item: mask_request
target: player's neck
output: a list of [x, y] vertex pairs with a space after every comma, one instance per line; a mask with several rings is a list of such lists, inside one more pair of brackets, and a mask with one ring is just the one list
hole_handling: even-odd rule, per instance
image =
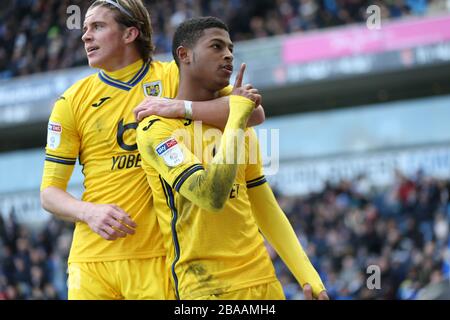
[[139, 60], [142, 59], [139, 54], [136, 50], [124, 50], [123, 54], [114, 58], [111, 62], [111, 63], [106, 66], [102, 68], [105, 72], [110, 73], [118, 71], [123, 69], [135, 63]]
[[103, 70], [103, 72], [109, 76], [109, 77], [120, 81], [127, 82], [134, 78], [138, 71], [139, 72], [143, 67], [144, 61], [141, 59], [139, 59], [133, 63], [128, 65], [124, 68], [111, 72], [110, 72]]
[[212, 91], [206, 88], [199, 82], [189, 78], [185, 78], [181, 76], [180, 79], [178, 94], [176, 98], [180, 100], [201, 101], [207, 101], [215, 99], [219, 97], [219, 91]]

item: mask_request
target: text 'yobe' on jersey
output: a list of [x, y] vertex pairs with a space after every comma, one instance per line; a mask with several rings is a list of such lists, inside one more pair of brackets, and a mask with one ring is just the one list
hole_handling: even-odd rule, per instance
[[[130, 152], [134, 152], [138, 150], [136, 139], [136, 130], [139, 124], [135, 122], [133, 123], [125, 124], [123, 119], [118, 123], [117, 138], [117, 142], [121, 149]], [[141, 167], [141, 155], [138, 153], [131, 154], [115, 156], [112, 159], [112, 165], [111, 170], [116, 170], [129, 169], [134, 167], [136, 168]], [[126, 139], [129, 143], [131, 139], [134, 144], [127, 144]], [[128, 139], [124, 138], [127, 134]], [[133, 132], [129, 132], [130, 129]]]

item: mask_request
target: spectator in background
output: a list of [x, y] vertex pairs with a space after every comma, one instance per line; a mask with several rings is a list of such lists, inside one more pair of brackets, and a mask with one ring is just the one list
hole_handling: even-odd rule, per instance
[[[23, 225], [18, 225], [12, 212], [6, 219], [0, 212], [0, 300], [5, 299], [52, 299], [56, 300], [65, 298], [65, 272], [67, 265], [60, 265], [58, 270], [49, 268], [48, 258], [55, 252], [62, 257], [66, 256], [70, 246], [66, 246], [58, 250], [56, 240], [71, 234], [70, 226], [60, 222], [52, 221], [41, 230], [34, 230]], [[52, 238], [47, 237], [52, 233]], [[11, 232], [11, 230], [17, 230], [17, 232]]]
[[[237, 41], [318, 29], [353, 23], [360, 23], [366, 20], [366, 10], [369, 5], [376, 4], [381, 8], [383, 19], [394, 19], [412, 15], [421, 16], [450, 10], [449, 4], [444, 0], [417, 0], [373, 1], [361, 0], [348, 1], [342, 0], [262, 0], [258, 1], [244, 0], [225, 1], [221, 0], [157, 0], [151, 2], [153, 10], [152, 17], [156, 49], [155, 53], [168, 53], [171, 49], [171, 40], [175, 29], [183, 20], [196, 16], [215, 16], [220, 18], [230, 26], [232, 38]], [[66, 25], [68, 15], [66, 11], [71, 4], [79, 6], [83, 15], [89, 5], [89, 1], [75, 0], [46, 0], [26, 1], [11, 1], [10, 6], [0, 9], [0, 78], [9, 78], [34, 73], [85, 65], [86, 61], [83, 48], [78, 40], [81, 36], [81, 30], [69, 30]]]
[[[434, 294], [425, 295], [424, 292], [446, 292], [449, 288], [449, 232], [448, 227], [450, 219], [447, 214], [448, 206], [448, 182], [430, 178], [419, 172], [413, 178], [408, 178], [398, 172], [396, 183], [389, 188], [396, 191], [393, 198], [389, 189], [374, 190], [366, 185], [363, 194], [352, 184], [357, 184], [359, 180], [326, 186], [322, 192], [301, 197], [288, 198], [279, 196], [279, 202], [287, 214], [296, 229], [302, 230], [311, 260], [321, 275], [325, 274], [324, 281], [331, 299], [416, 299], [420, 297], [440, 297], [446, 295]], [[274, 254], [275, 264], [279, 276], [290, 297], [301, 297], [300, 290], [286, 271], [278, 257]], [[366, 286], [366, 270], [369, 265], [376, 265], [381, 267], [381, 290], [369, 290]], [[425, 213], [432, 223], [431, 231], [420, 227], [420, 220], [417, 220], [418, 211], [409, 211], [420, 204], [421, 209], [432, 208], [431, 213]], [[413, 193], [423, 194], [419, 197], [410, 197]], [[407, 198], [410, 203], [406, 206], [402, 205]], [[391, 208], [397, 208], [393, 216]], [[441, 285], [447, 288], [442, 290]]]
[[[420, 201], [423, 207], [431, 207], [436, 209], [430, 214], [433, 224], [431, 238], [427, 239], [425, 230], [421, 230], [414, 213], [401, 212], [400, 198], [391, 198], [391, 191], [402, 181], [399, 174], [397, 184], [378, 190], [366, 185], [364, 190], [371, 190], [361, 194], [356, 186], [360, 178], [334, 186], [330, 184], [320, 192], [297, 197], [284, 197], [278, 191], [276, 194], [280, 205], [286, 213], [297, 234], [302, 234], [301, 242], [316, 269], [324, 281], [331, 299], [449, 299], [450, 282], [449, 193], [450, 180], [431, 179], [422, 173], [411, 179], [416, 190], [424, 189], [437, 190], [416, 199], [416, 206]], [[65, 281], [66, 263], [71, 240], [72, 226], [52, 219], [42, 231], [32, 231], [18, 224], [13, 213], [7, 215], [0, 213], [0, 299], [65, 299], [66, 285]], [[269, 253], [273, 261], [287, 299], [303, 299], [302, 291], [275, 251], [269, 247]], [[382, 271], [381, 290], [369, 290], [366, 286], [368, 265], [379, 265]], [[16, 269], [13, 262], [18, 259], [25, 266], [25, 270]], [[32, 279], [41, 280], [34, 291]], [[16, 279], [30, 279], [28, 283], [19, 284]], [[387, 214], [394, 207], [399, 208], [395, 215]], [[22, 261], [28, 254], [30, 261], [28, 265]], [[41, 271], [31, 271], [31, 266], [37, 266]]]

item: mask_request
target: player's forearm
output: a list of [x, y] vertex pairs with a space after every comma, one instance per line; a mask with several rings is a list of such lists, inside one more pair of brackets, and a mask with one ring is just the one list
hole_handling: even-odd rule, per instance
[[59, 218], [59, 219], [70, 222], [77, 222], [84, 221], [84, 215], [88, 210], [90, 203], [81, 201], [75, 198], [65, 191], [61, 189], [54, 187], [46, 187], [40, 194], [42, 207], [47, 211]]
[[249, 190], [249, 195], [255, 219], [261, 231], [285, 263], [297, 280], [301, 285], [310, 284], [312, 288], [314, 297], [317, 297], [325, 288], [318, 274], [303, 249], [290, 223], [282, 210], [279, 206], [268, 184], [263, 185]]
[[[192, 106], [193, 114], [193, 120], [197, 121], [201, 121], [207, 124], [223, 130], [227, 123], [229, 115], [229, 96], [225, 96], [214, 100], [208, 101], [197, 101], [193, 102]], [[264, 110], [262, 106], [258, 106], [252, 113], [249, 118], [247, 126], [250, 127], [258, 125], [265, 121], [265, 114]], [[183, 106], [184, 109], [184, 103]]]
[[235, 180], [239, 161], [242, 154], [244, 143], [240, 143], [237, 137], [244, 138], [244, 131], [249, 116], [253, 109], [252, 101], [241, 97], [232, 97], [230, 101], [230, 115], [224, 131], [221, 143], [217, 153], [205, 171], [199, 171], [190, 176], [186, 181], [180, 190], [180, 193], [196, 205], [207, 210], [216, 212], [222, 210], [228, 198]]
[[259, 105], [252, 113], [248, 121], [247, 127], [253, 127], [262, 124], [265, 120], [265, 112], [263, 106]]
[[237, 170], [237, 165], [231, 164], [211, 164], [209, 168], [205, 171], [200, 171], [192, 175], [184, 184], [180, 189], [180, 193], [191, 202], [195, 205], [207, 211], [214, 212], [219, 212], [223, 209], [231, 191], [233, 183], [235, 179]]

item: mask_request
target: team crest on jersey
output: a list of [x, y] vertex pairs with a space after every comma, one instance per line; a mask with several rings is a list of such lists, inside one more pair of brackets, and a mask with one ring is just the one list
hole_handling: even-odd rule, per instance
[[158, 155], [163, 158], [166, 164], [170, 167], [175, 167], [183, 163], [184, 159], [184, 156], [182, 151], [178, 143], [175, 139], [171, 138], [157, 146], [155, 150]]
[[55, 150], [59, 147], [61, 138], [62, 131], [62, 127], [61, 124], [54, 122], [49, 122], [48, 127], [47, 141], [47, 145], [49, 149]]
[[157, 81], [153, 82], [144, 84], [144, 92], [146, 96], [160, 97], [162, 93], [162, 82], [160, 81]]

